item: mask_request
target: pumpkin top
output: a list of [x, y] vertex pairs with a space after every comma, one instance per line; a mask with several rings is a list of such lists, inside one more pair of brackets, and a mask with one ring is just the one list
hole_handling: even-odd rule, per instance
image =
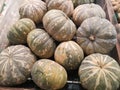
[[103, 18], [107, 18], [106, 17], [105, 11], [101, 8], [102, 7], [96, 4], [92, 3], [90, 4], [84, 4], [78, 6], [78, 8], [77, 6], [73, 12], [73, 19], [76, 25], [80, 25], [85, 19], [96, 16]]
[[79, 27], [77, 32], [76, 33], [77, 38], [77, 42], [83, 49], [86, 54], [99, 53], [108, 53], [112, 50], [116, 43], [117, 39], [116, 40], [117, 33], [115, 28], [111, 23], [111, 22], [106, 19], [103, 18], [103, 19], [99, 17], [91, 17], [93, 18], [89, 18], [85, 20], [84, 20], [80, 27]]

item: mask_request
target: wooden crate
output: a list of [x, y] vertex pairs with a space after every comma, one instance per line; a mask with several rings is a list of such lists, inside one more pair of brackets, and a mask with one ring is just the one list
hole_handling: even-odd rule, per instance
[[[119, 37], [120, 27], [118, 27], [117, 19], [116, 18], [114, 12], [112, 8], [112, 4], [111, 4], [110, 0], [95, 0], [95, 3], [100, 5], [104, 10], [106, 12], [107, 18], [110, 22], [111, 21], [114, 26], [115, 26], [118, 33], [117, 37], [118, 41], [117, 40], [116, 46], [110, 53], [109, 55], [115, 59], [120, 63], [120, 45], [119, 41], [120, 43]], [[68, 78], [69, 81], [67, 83], [63, 89], [60, 90], [86, 90], [84, 89], [83, 89], [79, 82], [79, 80], [78, 76], [77, 71], [70, 71], [72, 72], [68, 72], [69, 77]], [[20, 85], [13, 87], [0, 87], [0, 90], [43, 90], [41, 89], [34, 84], [32, 80], [28, 80], [27, 82], [21, 85]], [[118, 89], [119, 90], [120, 90], [120, 88]]]

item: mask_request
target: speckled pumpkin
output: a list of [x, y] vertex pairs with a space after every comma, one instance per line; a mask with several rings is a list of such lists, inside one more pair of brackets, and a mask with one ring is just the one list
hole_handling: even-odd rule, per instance
[[55, 9], [61, 10], [65, 13], [70, 17], [72, 15], [74, 8], [72, 1], [73, 0], [46, 0], [46, 2], [48, 10]]
[[97, 4], [92, 4], [94, 3], [90, 4], [86, 4], [80, 5], [78, 7], [77, 6], [73, 12], [73, 20], [75, 23], [75, 24], [79, 26], [85, 19], [96, 16], [103, 18], [107, 17], [106, 16], [105, 11], [101, 8], [102, 7]]
[[43, 89], [50, 90], [58, 90], [64, 87], [67, 81], [67, 73], [65, 69], [60, 65], [54, 61], [47, 59], [41, 59], [39, 60], [34, 64], [32, 69], [31, 74], [33, 80], [36, 84], [37, 85], [41, 88]]
[[8, 39], [11, 44], [24, 44], [28, 42], [25, 40], [27, 40], [27, 36], [30, 31], [36, 28], [35, 24], [34, 23], [31, 19], [26, 18], [22, 18], [24, 19], [21, 19], [14, 24], [10, 29], [7, 36]]
[[42, 29], [35, 29], [29, 33], [27, 37], [27, 41], [28, 45], [35, 54], [41, 58], [50, 58], [54, 53], [56, 46], [53, 40], [48, 34], [47, 32], [46, 32]]
[[76, 33], [76, 39], [77, 43], [81, 46], [84, 52], [88, 55], [88, 54], [97, 53], [101, 53], [106, 54], [110, 52], [116, 44], [117, 39], [116, 38], [117, 35], [115, 27], [113, 26], [111, 22], [106, 19], [103, 19], [99, 17], [91, 17], [93, 18], [89, 18], [84, 21], [83, 22]]
[[14, 46], [10, 46], [3, 50], [0, 54], [0, 85], [3, 86], [13, 86], [21, 84], [27, 81], [27, 79], [30, 75], [31, 71], [31, 69], [36, 60], [35, 56], [33, 55], [28, 47], [21, 45], [16, 45]]
[[55, 61], [62, 65], [63, 66], [68, 70], [71, 70], [78, 69], [78, 68], [80, 64], [80, 63], [84, 57], [84, 54], [82, 49], [76, 42], [72, 41], [66, 41], [68, 42], [63, 42], [59, 45], [58, 46], [55, 51], [54, 58], [55, 56]]
[[71, 40], [73, 37], [76, 31], [76, 27], [74, 23], [73, 24], [72, 20], [70, 20], [66, 14], [60, 10], [52, 10], [48, 11], [44, 16], [43, 19], [43, 24], [45, 29], [55, 40], [60, 41], [64, 41]]
[[118, 63], [112, 58], [110, 56], [97, 53], [96, 54], [92, 54], [88, 56], [83, 60], [79, 69], [79, 70], [78, 74], [79, 72], [80, 81], [83, 87], [87, 89], [88, 90], [118, 90], [118, 89], [120, 85], [120, 67]]
[[23, 18], [29, 18], [35, 22], [36, 23], [37, 23], [41, 22], [44, 15], [47, 11], [46, 3], [41, 0], [25, 0], [23, 4], [21, 5], [19, 9], [20, 17]]
[[84, 4], [92, 3], [96, 0], [72, 0], [74, 5], [74, 7], [75, 7], [79, 5]]

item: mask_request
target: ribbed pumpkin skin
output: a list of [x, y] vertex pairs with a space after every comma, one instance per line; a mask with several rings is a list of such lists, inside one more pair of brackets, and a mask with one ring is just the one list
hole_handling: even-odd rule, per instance
[[80, 81], [83, 87], [89, 90], [117, 90], [119, 88], [120, 84], [120, 67], [119, 65], [114, 59], [107, 55], [103, 55], [98, 53], [94, 54], [92, 54], [88, 56], [83, 60], [79, 69], [79, 73], [78, 71], [80, 77]]
[[35, 29], [29, 33], [27, 38], [27, 42], [29, 46], [34, 53], [41, 58], [47, 58], [51, 57], [54, 53], [56, 46], [52, 38], [50, 38], [50, 36], [42, 29]]
[[91, 17], [93, 18], [89, 18], [84, 21], [83, 22], [79, 28], [78, 29], [76, 33], [76, 37], [77, 37], [76, 39], [77, 43], [81, 46], [84, 52], [88, 55], [88, 54], [97, 53], [101, 53], [106, 54], [110, 52], [113, 48], [115, 45], [117, 40], [116, 38], [117, 34], [115, 28], [111, 23], [111, 22], [106, 19], [102, 19], [98, 17]]
[[82, 4], [87, 4], [92, 3], [96, 0], [72, 0], [75, 7]]
[[12, 86], [24, 83], [30, 75], [31, 71], [31, 69], [36, 60], [35, 56], [31, 53], [30, 49], [25, 46], [21, 45], [16, 45], [14, 46], [10, 46], [8, 47], [0, 53], [0, 85], [3, 86]]
[[54, 58], [55, 56], [55, 61], [62, 65], [63, 66], [68, 70], [73, 70], [78, 68], [80, 64], [80, 63], [84, 57], [84, 54], [82, 49], [76, 42], [72, 41], [66, 41], [68, 42], [63, 42], [59, 45], [58, 46], [55, 51]]
[[19, 10], [20, 16], [22, 18], [29, 18], [35, 22], [36, 23], [37, 23], [41, 22], [44, 15], [47, 11], [46, 3], [40, 0], [25, 0], [23, 4], [21, 6]]
[[61, 10], [65, 13], [70, 17], [72, 15], [74, 8], [72, 1], [73, 0], [46, 0], [46, 2], [48, 10], [55, 9]]
[[43, 24], [45, 29], [55, 40], [60, 41], [64, 41], [71, 40], [73, 37], [76, 31], [76, 27], [74, 23], [73, 24], [72, 20], [69, 19], [67, 15], [63, 12], [59, 10], [51, 10], [49, 11], [44, 15], [43, 20]]
[[64, 87], [67, 81], [67, 73], [66, 71], [62, 66], [55, 62], [51, 60], [47, 59], [41, 59], [37, 61], [34, 65], [31, 72], [32, 78], [33, 80], [36, 84], [37, 85], [41, 88], [43, 89], [50, 90], [58, 90], [63, 87]]
[[36, 27], [34, 23], [31, 19], [26, 18], [22, 18], [24, 19], [21, 19], [14, 24], [9, 31], [7, 37], [10, 43], [13, 44], [25, 44], [26, 43], [27, 35], [30, 31], [36, 28]]
[[105, 12], [99, 5], [95, 4], [91, 3], [93, 4], [86, 4], [80, 5], [74, 9], [73, 14], [73, 21], [74, 21], [76, 25], [80, 26], [80, 25], [85, 19], [96, 16], [103, 18], [107, 17], [106, 16]]

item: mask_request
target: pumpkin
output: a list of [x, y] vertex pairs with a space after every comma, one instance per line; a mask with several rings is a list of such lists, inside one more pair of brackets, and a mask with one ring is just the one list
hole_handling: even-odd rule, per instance
[[53, 56], [56, 46], [52, 38], [49, 38], [51, 37], [47, 34], [49, 33], [47, 33], [42, 29], [35, 29], [29, 33], [27, 37], [27, 41], [28, 45], [35, 54], [41, 58], [48, 58], [52, 56]]
[[23, 4], [21, 5], [19, 9], [19, 13], [21, 18], [29, 18], [35, 22], [36, 23], [37, 23], [41, 22], [44, 15], [47, 11], [46, 3], [40, 0], [25, 0]]
[[72, 0], [75, 7], [79, 6], [77, 5], [86, 4], [93, 3], [95, 0]]
[[68, 70], [71, 70], [78, 69], [79, 66], [81, 62], [84, 57], [84, 54], [82, 49], [76, 42], [72, 41], [65, 41], [67, 42], [63, 42], [59, 45], [58, 46], [55, 51], [54, 58], [55, 56], [55, 61], [62, 65], [63, 66]]
[[26, 38], [27, 40], [27, 34], [32, 30], [36, 28], [35, 24], [34, 23], [31, 19], [25, 18], [18, 20], [10, 29], [7, 35], [7, 37], [10, 43], [13, 44], [23, 44], [27, 43]]
[[77, 43], [81, 46], [83, 50], [87, 55], [90, 54], [95, 53], [99, 53], [108, 54], [114, 47], [116, 43], [117, 39], [116, 40], [117, 33], [115, 28], [112, 24], [111, 22], [106, 19], [98, 17], [91, 17], [93, 18], [89, 18], [85, 20], [84, 20], [80, 27], [79, 27], [77, 32], [76, 33], [76, 39]]
[[72, 15], [74, 8], [72, 1], [73, 0], [46, 0], [46, 2], [48, 10], [55, 9], [61, 10], [65, 13], [70, 17]]
[[76, 27], [72, 20], [70, 20], [66, 14], [62, 11], [61, 10], [57, 10], [53, 9], [55, 10], [51, 10], [46, 13], [43, 18], [43, 25], [46, 31], [56, 40], [60, 42], [63, 41], [67, 41], [72, 39], [76, 31]]
[[75, 24], [79, 26], [85, 19], [96, 16], [103, 18], [107, 18], [106, 17], [105, 11], [101, 8], [102, 7], [97, 4], [92, 4], [94, 3], [90, 4], [86, 4], [80, 5], [78, 7], [77, 6], [73, 12], [73, 20]]
[[86, 57], [85, 58], [82, 62], [78, 72], [79, 73], [80, 81], [83, 87], [89, 90], [117, 90], [119, 88], [120, 84], [120, 67], [118, 63], [112, 58], [110, 56], [97, 53], [93, 54], [92, 54]]
[[60, 65], [54, 61], [47, 59], [41, 59], [37, 61], [33, 66], [31, 73], [32, 78], [36, 85], [43, 89], [50, 90], [56, 90], [60, 89], [64, 87], [67, 81], [67, 73], [65, 69]]
[[27, 81], [28, 78], [30, 77], [31, 69], [36, 60], [35, 56], [33, 55], [28, 47], [21, 45], [16, 45], [14, 46], [10, 46], [3, 50], [0, 54], [0, 85], [3, 86], [13, 86], [21, 84]]

